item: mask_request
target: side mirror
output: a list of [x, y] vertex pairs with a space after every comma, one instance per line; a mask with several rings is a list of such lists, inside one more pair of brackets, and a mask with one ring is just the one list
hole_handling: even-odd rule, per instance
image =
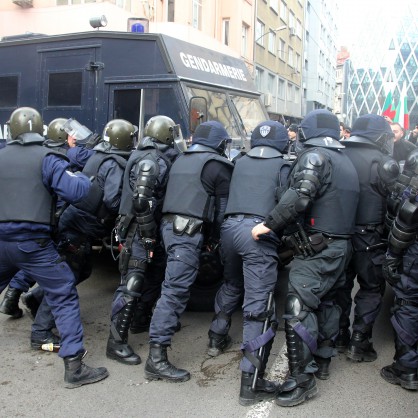
[[203, 122], [207, 122], [207, 116], [208, 112], [207, 110], [208, 106], [207, 105], [207, 101], [205, 97], [195, 96], [190, 99], [189, 106], [189, 123], [190, 133], [193, 134], [198, 126]]

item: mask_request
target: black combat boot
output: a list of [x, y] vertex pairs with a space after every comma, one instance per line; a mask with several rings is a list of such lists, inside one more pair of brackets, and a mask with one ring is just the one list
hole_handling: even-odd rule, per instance
[[305, 366], [309, 361], [309, 359], [304, 358], [304, 348], [302, 340], [296, 333], [287, 319], [285, 325], [287, 348], [290, 375], [283, 385], [281, 391], [276, 398], [276, 403], [280, 406], [288, 407], [300, 404], [317, 394], [318, 390], [316, 384], [315, 376], [310, 373], [304, 373]]
[[232, 338], [228, 335], [221, 335], [209, 330], [208, 334], [209, 338], [208, 349], [207, 354], [212, 357], [216, 357], [231, 347], [232, 343]]
[[383, 378], [389, 383], [399, 385], [403, 388], [411, 390], [418, 390], [418, 369], [405, 367], [401, 365], [395, 361], [392, 365], [386, 366], [381, 369], [380, 373]]
[[107, 344], [106, 352], [106, 356], [121, 363], [129, 365], [136, 365], [141, 363], [141, 358], [133, 350], [128, 343], [128, 336], [134, 308], [134, 301], [130, 300], [115, 316], [111, 322], [111, 328]]
[[354, 331], [348, 346], [346, 353], [347, 358], [357, 362], [371, 362], [377, 360], [377, 354], [373, 347], [373, 344], [369, 340], [369, 334], [363, 333], [359, 331]]
[[159, 344], [150, 344], [150, 349], [148, 358], [145, 367], [145, 375], [148, 380], [165, 380], [171, 382], [182, 382], [190, 379], [190, 373], [183, 369], [179, 369], [169, 362], [167, 356], [167, 347]]
[[40, 300], [34, 295], [34, 291], [30, 291], [26, 293], [25, 293], [21, 296], [21, 300], [31, 318], [34, 319], [36, 315], [42, 299]]
[[22, 309], [19, 308], [19, 299], [22, 292], [21, 290], [14, 288], [9, 286], [6, 292], [3, 300], [0, 304], [0, 312], [4, 314], [12, 316], [14, 319], [18, 319], [22, 317], [23, 313]]
[[345, 352], [347, 348], [351, 338], [351, 334], [349, 329], [347, 328], [340, 328], [339, 331], [338, 335], [335, 341], [335, 347], [339, 353], [343, 353]]
[[66, 388], [70, 388], [70, 389], [79, 387], [83, 385], [97, 382], [106, 378], [109, 374], [106, 368], [102, 367], [96, 368], [92, 368], [84, 364], [82, 360], [86, 353], [87, 352], [83, 352], [73, 357], [64, 357], [65, 373], [64, 380]]
[[254, 377], [254, 373], [242, 372], [241, 380], [241, 384], [239, 398], [239, 404], [245, 406], [249, 406], [254, 404], [260, 401], [274, 399], [279, 387], [275, 382], [269, 381], [263, 378], [258, 377], [256, 383], [255, 390], [252, 389], [252, 385]]
[[330, 376], [329, 367], [331, 362], [331, 358], [323, 358], [316, 356], [314, 356], [316, 362], [318, 366], [318, 370], [314, 373], [317, 378], [321, 380], [328, 380]]

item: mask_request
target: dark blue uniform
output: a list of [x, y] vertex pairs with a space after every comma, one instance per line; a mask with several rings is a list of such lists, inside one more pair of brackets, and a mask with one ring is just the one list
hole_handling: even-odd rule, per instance
[[[52, 227], [47, 223], [31, 222], [31, 219], [17, 221], [12, 219], [8, 220], [3, 216], [0, 222], [0, 292], [4, 289], [16, 273], [20, 270], [34, 278], [44, 291], [46, 300], [51, 307], [61, 338], [61, 348], [59, 353], [61, 357], [73, 356], [83, 351], [83, 331], [80, 319], [79, 305], [74, 276], [69, 267], [61, 258], [51, 237]], [[47, 154], [42, 160], [40, 170], [32, 175], [39, 176], [39, 180], [51, 195], [55, 193], [64, 200], [70, 202], [78, 202], [87, 195], [90, 187], [90, 182], [88, 178], [82, 175], [76, 175], [70, 172], [68, 162], [56, 154], [52, 155]], [[18, 163], [22, 145], [12, 143], [10, 155], [2, 152], [0, 159], [0, 178], [6, 182], [10, 181], [3, 158], [9, 158], [13, 155], [13, 165]], [[0, 207], [7, 209], [7, 205], [12, 204], [16, 198], [21, 205], [25, 197], [17, 193], [0, 203]], [[39, 147], [39, 145], [26, 145], [30, 147]]]

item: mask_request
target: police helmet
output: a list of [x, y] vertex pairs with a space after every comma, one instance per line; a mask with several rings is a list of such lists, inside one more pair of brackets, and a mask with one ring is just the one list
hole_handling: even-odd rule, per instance
[[19, 135], [26, 133], [36, 133], [42, 136], [43, 132], [43, 120], [41, 115], [36, 109], [29, 107], [20, 107], [13, 111], [8, 122], [7, 122], [9, 129], [11, 140], [15, 140]]
[[340, 125], [337, 117], [331, 112], [325, 109], [317, 109], [308, 113], [301, 122], [298, 134], [300, 142], [306, 145], [321, 146], [331, 148], [345, 148], [338, 140], [340, 137]]
[[284, 152], [287, 148], [289, 139], [287, 131], [283, 124], [277, 121], [270, 120], [266, 120], [258, 124], [252, 133], [250, 143], [252, 148], [259, 146], [268, 146], [276, 149], [280, 152]]
[[135, 129], [134, 125], [127, 121], [123, 119], [115, 119], [108, 122], [105, 126], [103, 132], [103, 140], [105, 144], [108, 144], [117, 149], [123, 151], [131, 151], [134, 147], [134, 141]]
[[204, 145], [213, 149], [220, 154], [224, 154], [227, 144], [232, 141], [223, 125], [217, 121], [208, 121], [200, 124], [193, 135], [192, 140], [192, 146], [196, 144]]
[[356, 119], [353, 125], [351, 135], [347, 141], [358, 142], [367, 142], [374, 144], [384, 152], [391, 155], [393, 151], [393, 139], [394, 135], [388, 122], [382, 116], [374, 114], [367, 114], [361, 116]]
[[160, 115], [156, 115], [158, 116], [151, 117], [146, 124], [144, 130], [144, 136], [151, 137], [152, 139], [164, 144], [171, 146], [173, 145], [176, 135], [174, 127], [177, 126], [174, 121], [170, 118], [166, 116]]
[[68, 136], [67, 132], [65, 131], [64, 126], [67, 121], [67, 119], [63, 118], [57, 118], [53, 120], [52, 120], [48, 126], [47, 133], [47, 139], [52, 141], [55, 142], [62, 143], [66, 141]]

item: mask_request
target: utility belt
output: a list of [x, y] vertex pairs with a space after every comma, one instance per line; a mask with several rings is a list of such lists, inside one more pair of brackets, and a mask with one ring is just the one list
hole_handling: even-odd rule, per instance
[[173, 223], [173, 230], [174, 234], [179, 235], [188, 234], [186, 235], [192, 236], [196, 233], [202, 231], [204, 222], [200, 219], [188, 216], [181, 215], [175, 214], [167, 214], [163, 215], [163, 221], [164, 221]]
[[300, 256], [307, 257], [311, 257], [327, 248], [330, 243], [335, 239], [322, 233], [315, 233], [310, 235], [305, 231], [300, 229], [299, 231], [296, 231], [290, 235], [284, 236], [282, 239], [285, 245], [293, 251], [295, 255]]

